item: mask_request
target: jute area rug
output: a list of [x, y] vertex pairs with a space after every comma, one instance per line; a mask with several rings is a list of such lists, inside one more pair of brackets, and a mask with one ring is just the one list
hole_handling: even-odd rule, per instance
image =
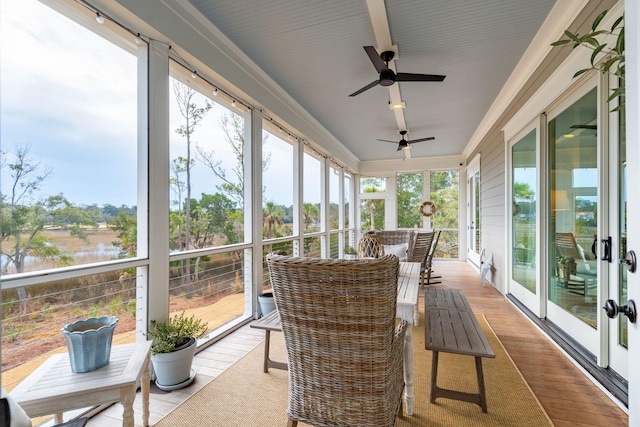
[[[496, 359], [483, 359], [483, 364], [488, 405], [488, 413], [483, 413], [478, 405], [439, 397], [434, 404], [429, 402], [429, 390], [432, 352], [424, 349], [424, 318], [421, 312], [420, 326], [413, 328], [414, 343], [415, 395], [414, 415], [397, 418], [396, 427], [422, 426], [496, 426], [533, 427], [553, 425], [508, 355], [483, 315], [477, 314], [478, 321], [496, 354]], [[180, 405], [157, 423], [157, 427], [205, 426], [246, 427], [283, 427], [287, 425], [288, 376], [286, 371], [271, 369], [266, 374], [262, 372], [263, 345], [259, 345], [230, 368]], [[440, 353], [438, 383], [442, 387], [474, 393], [478, 391], [473, 357]], [[281, 333], [272, 333], [271, 355], [273, 360], [285, 360], [285, 350]], [[300, 427], [308, 425], [299, 422]]]

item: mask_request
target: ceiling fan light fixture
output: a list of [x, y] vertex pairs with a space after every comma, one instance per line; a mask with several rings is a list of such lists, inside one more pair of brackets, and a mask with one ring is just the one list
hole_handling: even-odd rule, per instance
[[399, 142], [397, 151], [404, 150], [408, 150], [410, 147], [407, 141], [403, 139]]
[[406, 108], [406, 105], [404, 101], [402, 101], [399, 103], [391, 104], [393, 103], [389, 102], [389, 106], [391, 110], [395, 110], [402, 109]]

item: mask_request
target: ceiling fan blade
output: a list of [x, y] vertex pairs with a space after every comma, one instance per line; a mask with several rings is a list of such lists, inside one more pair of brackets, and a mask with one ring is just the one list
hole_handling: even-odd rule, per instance
[[390, 142], [388, 143], [398, 144], [398, 141], [396, 140], [394, 141], [381, 139], [377, 139], [377, 141]]
[[433, 140], [436, 138], [434, 137], [426, 137], [428, 138], [423, 138], [411, 140], [407, 141], [407, 142], [411, 144], [414, 143]]
[[366, 86], [349, 95], [351, 97], [353, 97], [379, 84], [379, 80], [375, 80]]
[[382, 72], [383, 70], [387, 69], [387, 66], [373, 46], [364, 46], [364, 48], [375, 68], [378, 73]]
[[425, 74], [407, 73], [396, 73], [396, 81], [431, 81], [440, 82], [444, 80], [446, 76], [442, 75]]

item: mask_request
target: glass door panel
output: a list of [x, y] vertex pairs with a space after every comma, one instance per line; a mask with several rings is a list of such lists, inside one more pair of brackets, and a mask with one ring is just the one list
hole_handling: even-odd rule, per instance
[[537, 132], [535, 128], [514, 143], [511, 149], [511, 197], [512, 201], [511, 212], [511, 280], [510, 292], [519, 300], [536, 313], [540, 313], [540, 298], [538, 294], [537, 242], [538, 232], [537, 209], [537, 185], [538, 177], [537, 158]]
[[476, 157], [471, 161], [467, 167], [467, 175], [468, 221], [468, 231], [467, 236], [468, 242], [467, 257], [469, 261], [479, 268], [480, 267], [481, 245], [481, 222], [480, 199], [481, 195], [480, 190], [480, 158]]
[[537, 185], [536, 150], [536, 133], [535, 128], [512, 147], [512, 238], [512, 279], [530, 292], [536, 294], [536, 229], [537, 225], [536, 208], [537, 200], [536, 189]]
[[598, 203], [598, 175], [597, 94], [594, 87], [548, 122], [550, 196], [549, 201], [549, 237], [548, 318], [574, 337], [591, 352], [599, 355], [599, 343], [597, 333], [597, 317], [599, 308], [597, 304], [598, 274], [598, 262], [592, 251], [592, 246], [597, 235]]

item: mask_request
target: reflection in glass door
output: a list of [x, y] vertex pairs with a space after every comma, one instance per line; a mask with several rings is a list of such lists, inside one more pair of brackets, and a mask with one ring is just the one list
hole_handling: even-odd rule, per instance
[[481, 217], [480, 202], [481, 198], [480, 187], [480, 158], [478, 156], [471, 161], [467, 167], [467, 173], [468, 221], [468, 231], [467, 236], [468, 242], [467, 259], [479, 268], [480, 264], [481, 250]]
[[599, 175], [597, 125], [597, 93], [595, 87], [548, 121], [550, 202], [549, 223], [548, 295], [547, 316], [592, 353], [600, 354], [597, 326], [598, 306], [597, 302], [598, 288], [597, 231], [598, 209], [598, 181]]
[[537, 177], [538, 173], [537, 164], [537, 132], [535, 128], [511, 146], [511, 196], [512, 200], [511, 215], [511, 234], [512, 238], [511, 255], [511, 286], [510, 291], [515, 297], [537, 313], [539, 312], [539, 299], [537, 295], [537, 264], [536, 260], [537, 238]]

